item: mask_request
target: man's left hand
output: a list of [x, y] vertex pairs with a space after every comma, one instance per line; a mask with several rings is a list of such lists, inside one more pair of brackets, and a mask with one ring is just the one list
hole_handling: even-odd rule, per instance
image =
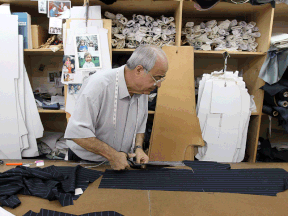
[[135, 152], [136, 156], [136, 163], [141, 164], [147, 163], [149, 162], [149, 158], [141, 148], [137, 148]]

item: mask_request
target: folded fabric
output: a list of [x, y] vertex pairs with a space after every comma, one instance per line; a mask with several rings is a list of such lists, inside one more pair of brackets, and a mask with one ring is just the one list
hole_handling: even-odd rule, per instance
[[81, 188], [84, 192], [87, 188], [89, 183], [93, 182], [101, 176], [103, 172], [86, 169], [80, 166], [72, 167], [62, 167], [50, 166], [42, 169], [40, 168], [32, 168], [21, 166], [17, 166], [17, 167], [2, 173], [0, 173], [0, 204], [13, 208], [17, 207], [21, 203], [17, 196], [19, 194], [35, 196], [50, 200], [58, 200], [62, 206], [73, 205], [73, 200], [78, 199], [80, 195], [75, 195], [75, 188]]
[[30, 210], [25, 214], [22, 216], [122, 216], [124, 215], [117, 213], [119, 212], [112, 211], [96, 212], [83, 214], [81, 215], [77, 215], [66, 213], [59, 212], [51, 210], [43, 209], [41, 209], [39, 213], [36, 213]]

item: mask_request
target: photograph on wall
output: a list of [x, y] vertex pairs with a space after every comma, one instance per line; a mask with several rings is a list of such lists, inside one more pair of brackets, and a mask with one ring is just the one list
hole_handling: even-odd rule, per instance
[[54, 72], [50, 72], [52, 73], [49, 73], [48, 80], [49, 83], [54, 83], [55, 81], [55, 77]]
[[93, 69], [100, 68], [102, 67], [101, 62], [101, 56], [99, 39], [99, 35], [97, 34], [92, 34], [90, 35], [81, 35], [75, 36], [75, 47], [77, 48], [75, 57], [76, 59], [76, 68], [79, 69]]
[[74, 81], [74, 74], [70, 74], [66, 73], [68, 74], [63, 74], [63, 78], [64, 82], [69, 82]]
[[75, 73], [75, 56], [73, 55], [64, 55], [63, 59], [63, 63], [62, 72], [65, 73]]
[[71, 1], [54, 1], [48, 0], [48, 18], [55, 17], [62, 19], [70, 19]]
[[71, 94], [79, 94], [80, 90], [82, 86], [82, 84], [68, 84], [68, 93]]
[[62, 32], [62, 19], [56, 18], [49, 18], [49, 34], [61, 34]]

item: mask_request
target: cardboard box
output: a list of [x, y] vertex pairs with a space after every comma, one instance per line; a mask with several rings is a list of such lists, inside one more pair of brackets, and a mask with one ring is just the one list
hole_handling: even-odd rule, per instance
[[47, 31], [43, 29], [44, 28], [38, 25], [32, 25], [32, 41], [33, 49], [37, 49], [43, 44], [47, 41], [48, 37], [48, 33]]

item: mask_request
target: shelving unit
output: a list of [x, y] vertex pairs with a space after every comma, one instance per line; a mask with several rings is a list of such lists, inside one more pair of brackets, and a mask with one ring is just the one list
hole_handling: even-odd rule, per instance
[[[274, 14], [274, 9], [268, 4], [257, 6], [253, 6], [248, 3], [239, 5], [225, 2], [221, 2], [211, 9], [207, 11], [196, 11], [193, 1], [157, 1], [127, 1], [119, 0], [111, 5], [107, 5], [98, 0], [90, 0], [90, 5], [101, 5], [102, 15], [106, 11], [114, 13], [120, 13], [129, 19], [135, 14], [149, 15], [153, 17], [158, 17], [162, 15], [175, 17], [176, 27], [176, 47], [181, 47], [181, 30], [187, 21], [191, 21], [198, 23], [215, 19], [219, 21], [227, 19], [234, 19], [246, 21], [255, 21], [261, 33], [261, 37], [256, 40], [259, 45], [256, 52], [229, 52], [228, 65], [227, 70], [236, 71], [234, 70], [243, 71], [243, 77], [250, 94], [254, 95], [255, 102], [257, 107], [257, 112], [253, 113], [250, 120], [247, 144], [246, 161], [255, 162], [262, 112], [263, 92], [259, 88], [265, 83], [258, 77], [259, 71], [266, 57], [266, 53], [269, 47]], [[39, 80], [45, 76], [47, 79], [47, 70], [59, 70], [62, 62], [63, 50], [58, 51], [54, 53], [49, 49], [43, 50], [25, 50], [25, 61], [31, 83], [33, 87], [39, 84]], [[194, 63], [187, 61], [186, 65], [179, 65], [179, 71], [183, 67], [190, 67], [191, 73], [193, 72], [194, 77], [217, 70], [223, 69], [223, 51], [202, 51], [196, 50], [190, 55], [194, 55]], [[48, 22], [46, 15], [38, 14], [37, 2], [25, 1], [6, 1], [0, 0], [0, 2], [11, 2], [11, 7], [12, 11], [26, 11], [32, 15], [32, 24], [39, 24], [47, 28]], [[135, 49], [112, 49], [112, 56], [130, 55]], [[279, 20], [286, 16], [288, 10], [287, 6], [279, 8], [277, 13], [277, 4], [275, 18]], [[169, 86], [163, 85], [159, 90], [160, 94], [169, 94], [170, 90]], [[45, 62], [46, 68], [44, 72], [38, 72], [39, 62]], [[83, 5], [83, 0], [72, 0], [72, 6], [78, 6]], [[153, 115], [158, 116], [157, 107], [166, 105], [157, 103], [156, 111], [149, 111], [150, 116]], [[41, 118], [46, 115], [54, 115], [52, 111], [50, 114], [41, 111]], [[53, 62], [60, 62], [59, 65], [53, 65]], [[153, 141], [153, 133], [151, 145], [156, 145]], [[177, 71], [170, 71], [167, 73], [177, 73]], [[195, 101], [191, 108], [192, 110], [195, 106]], [[61, 115], [65, 112], [61, 112], [55, 115]], [[194, 83], [193, 79], [190, 83]], [[154, 118], [154, 124], [156, 123]]]

